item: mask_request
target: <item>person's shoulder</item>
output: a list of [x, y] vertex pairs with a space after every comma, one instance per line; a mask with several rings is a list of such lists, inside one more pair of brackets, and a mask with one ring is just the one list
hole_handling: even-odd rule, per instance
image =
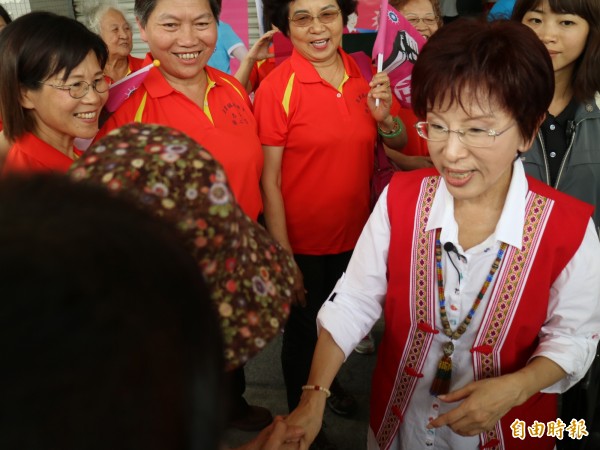
[[294, 74], [290, 59], [289, 58], [277, 65], [275, 65], [269, 73], [268, 76], [263, 79], [260, 86], [269, 86], [273, 89], [277, 89], [277, 87], [286, 87], [290, 79]]
[[431, 167], [422, 169], [407, 171], [395, 171], [393, 179], [401, 180], [399, 182], [410, 184], [411, 183], [417, 183], [423, 180], [423, 179], [432, 177], [439, 178], [440, 176], [439, 172], [435, 168]]
[[246, 92], [244, 87], [241, 84], [234, 76], [220, 70], [214, 67], [210, 66], [204, 66], [209, 79], [216, 83], [235, 88], [241, 94], [242, 92]]
[[218, 26], [218, 31], [219, 33], [224, 32], [233, 32], [233, 28], [227, 23], [221, 20], [220, 19]]
[[[587, 124], [587, 119], [596, 119], [600, 118], [600, 92], [596, 92], [594, 96], [584, 101], [579, 102], [575, 114], [575, 122], [582, 121], [583, 124]], [[582, 120], [586, 118], [586, 122]], [[595, 123], [594, 126], [598, 126]]]
[[144, 65], [145, 59], [136, 57], [131, 55], [128, 55], [129, 68], [131, 72], [134, 72], [140, 69], [145, 66]]
[[567, 213], [581, 214], [590, 217], [594, 208], [592, 204], [591, 205], [568, 194], [557, 190], [543, 182], [529, 175], [526, 175], [529, 188], [530, 191], [543, 197], [552, 200], [558, 208]]
[[8, 152], [2, 169], [4, 174], [18, 172], [32, 172], [43, 171], [52, 169], [52, 164], [48, 164], [48, 160], [52, 160], [52, 154], [58, 151], [31, 133], [25, 133], [24, 135], [16, 139]]

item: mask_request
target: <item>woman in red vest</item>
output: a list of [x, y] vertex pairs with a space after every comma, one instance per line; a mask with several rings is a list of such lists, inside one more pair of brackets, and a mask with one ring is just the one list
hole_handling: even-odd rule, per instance
[[554, 449], [557, 439], [580, 439], [587, 433], [584, 422], [574, 418], [568, 424], [557, 418], [556, 394], [566, 391], [584, 375], [594, 357], [600, 331], [600, 246], [591, 216], [592, 206], [559, 192], [526, 175], [519, 155], [528, 150], [552, 100], [554, 75], [548, 51], [534, 33], [520, 23], [503, 21], [492, 23], [458, 21], [442, 28], [429, 40], [414, 67], [412, 97], [420, 136], [426, 139], [435, 168], [396, 174], [382, 195], [359, 240], [347, 270], [318, 314], [320, 334], [313, 363], [299, 406], [287, 421], [304, 426], [308, 443], [318, 432], [331, 380], [347, 356], [383, 312], [386, 325], [373, 378], [368, 449], [378, 449]]

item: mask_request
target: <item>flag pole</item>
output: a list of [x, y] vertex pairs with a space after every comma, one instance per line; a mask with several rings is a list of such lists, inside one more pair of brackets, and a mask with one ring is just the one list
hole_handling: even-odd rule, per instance
[[[380, 0], [380, 7], [378, 20], [378, 24], [377, 37], [374, 46], [374, 53], [377, 52], [377, 73], [381, 72], [383, 69], [383, 60], [385, 48], [385, 39], [387, 20], [388, 0]], [[378, 98], [375, 101], [375, 106], [378, 107], [380, 103]]]
[[[378, 53], [377, 58], [377, 72], [381, 72], [383, 69], [383, 53]], [[379, 99], [376, 99], [375, 102], [375, 106], [378, 107], [379, 105]]]

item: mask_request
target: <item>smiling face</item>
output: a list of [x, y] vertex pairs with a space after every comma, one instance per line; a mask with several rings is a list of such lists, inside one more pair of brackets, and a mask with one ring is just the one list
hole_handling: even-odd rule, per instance
[[[343, 18], [340, 12], [333, 22], [325, 24], [314, 18], [308, 27], [300, 27], [290, 20], [289, 29], [290, 38], [296, 50], [311, 63], [318, 65], [324, 63], [326, 64], [335, 60], [337, 51], [341, 44], [343, 29]], [[339, 6], [335, 0], [296, 0], [289, 3], [289, 17], [292, 18], [307, 14], [311, 15], [315, 17], [325, 12], [334, 12], [339, 10]]]
[[143, 40], [147, 42], [153, 57], [161, 62], [159, 69], [169, 81], [193, 80], [201, 77], [202, 72], [215, 48], [217, 39], [217, 22], [211, 11], [208, 0], [158, 0], [155, 8], [149, 16], [145, 27], [140, 26], [140, 34]]
[[543, 0], [532, 10], [527, 12], [523, 17], [522, 22], [533, 30], [544, 44], [550, 53], [555, 74], [564, 73], [568, 76], [573, 72], [576, 61], [585, 49], [589, 31], [589, 25], [587, 21], [578, 15], [556, 13], [551, 10], [547, 0]]
[[514, 126], [515, 120], [511, 115], [503, 111], [493, 103], [478, 102], [473, 96], [463, 95], [462, 99], [465, 109], [456, 103], [433, 108], [427, 114], [427, 121], [431, 124], [439, 125], [452, 130], [495, 130], [503, 133], [495, 138], [491, 146], [482, 148], [470, 147], [460, 141], [457, 134], [450, 132], [447, 141], [439, 142], [428, 141], [429, 152], [434, 165], [443, 177], [449, 190], [456, 202], [488, 202], [505, 197], [511, 179], [512, 165], [518, 150], [523, 151], [529, 148], [530, 143], [525, 141], [520, 134], [519, 127]]
[[[399, 11], [408, 21], [422, 19], [417, 23], [413, 25], [415, 28], [425, 39], [429, 39], [438, 29], [438, 18], [436, 17], [430, 0], [411, 0], [403, 7]], [[426, 20], [432, 23], [425, 23], [424, 20]]]
[[106, 44], [110, 56], [114, 56], [127, 57], [130, 53], [133, 47], [132, 38], [132, 31], [130, 25], [120, 12], [110, 8], [104, 15], [100, 23], [100, 36]]
[[45, 80], [39, 80], [46, 83], [36, 90], [24, 89], [22, 97], [22, 106], [30, 111], [34, 118], [35, 124], [34, 134], [57, 149], [70, 152], [74, 138], [93, 138], [98, 130], [98, 120], [101, 109], [108, 97], [108, 92], [99, 94], [91, 86], [84, 97], [77, 99], [71, 97], [68, 90], [57, 89], [46, 84], [61, 86], [83, 81], [91, 84], [97, 80], [104, 81], [103, 72], [94, 53], [90, 52], [82, 62], [74, 68], [66, 80], [63, 80], [64, 70]]

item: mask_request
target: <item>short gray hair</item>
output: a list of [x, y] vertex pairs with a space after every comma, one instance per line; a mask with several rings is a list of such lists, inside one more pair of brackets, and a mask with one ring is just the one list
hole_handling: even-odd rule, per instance
[[129, 22], [127, 19], [126, 14], [117, 4], [115, 0], [104, 0], [92, 6], [85, 11], [84, 16], [86, 20], [86, 26], [93, 32], [100, 35], [101, 29], [101, 23], [102, 19], [109, 10], [114, 10], [122, 14], [126, 21]]

